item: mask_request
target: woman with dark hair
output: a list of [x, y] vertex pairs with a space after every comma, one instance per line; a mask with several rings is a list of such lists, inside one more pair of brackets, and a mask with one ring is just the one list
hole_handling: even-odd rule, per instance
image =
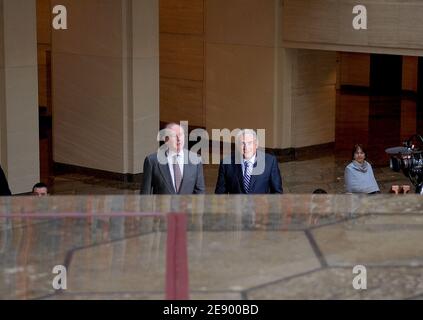
[[376, 181], [373, 173], [372, 166], [366, 160], [366, 152], [364, 148], [360, 143], [354, 146], [352, 153], [352, 162], [346, 167], [345, 172], [345, 185], [347, 193], [362, 193], [371, 194], [380, 193], [380, 190]]
[[11, 196], [11, 191], [10, 191], [8, 183], [2, 168], [1, 169], [1, 165], [0, 168], [0, 196]]

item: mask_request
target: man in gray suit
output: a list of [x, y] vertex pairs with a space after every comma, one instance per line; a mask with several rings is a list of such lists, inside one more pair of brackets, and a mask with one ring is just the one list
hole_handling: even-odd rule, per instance
[[150, 194], [205, 194], [205, 187], [201, 157], [194, 153], [184, 149], [185, 139], [184, 129], [179, 125], [175, 123], [171, 123], [166, 126], [165, 145], [161, 147], [159, 151], [146, 157], [144, 164], [143, 186], [140, 193], [145, 195]]

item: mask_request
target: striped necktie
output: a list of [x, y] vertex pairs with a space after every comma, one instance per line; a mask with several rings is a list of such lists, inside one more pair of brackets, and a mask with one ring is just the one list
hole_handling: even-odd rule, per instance
[[250, 191], [250, 184], [251, 180], [252, 166], [250, 162], [249, 161], [245, 161], [244, 164], [245, 167], [244, 172], [244, 188], [247, 195]]
[[179, 159], [179, 155], [175, 155], [173, 159], [173, 164], [174, 178], [176, 193], [179, 193], [180, 188], [182, 179], [182, 175], [179, 164], [178, 159]]

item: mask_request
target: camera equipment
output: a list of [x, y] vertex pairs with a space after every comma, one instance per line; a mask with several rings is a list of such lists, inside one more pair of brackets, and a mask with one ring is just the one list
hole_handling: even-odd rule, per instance
[[393, 171], [398, 172], [402, 171], [406, 177], [408, 177], [416, 189], [416, 194], [423, 194], [423, 149], [416, 146], [415, 142], [423, 144], [423, 139], [421, 135], [415, 134], [411, 138], [404, 142], [404, 147], [399, 147], [389, 148], [385, 150], [391, 157], [390, 160], [390, 167]]

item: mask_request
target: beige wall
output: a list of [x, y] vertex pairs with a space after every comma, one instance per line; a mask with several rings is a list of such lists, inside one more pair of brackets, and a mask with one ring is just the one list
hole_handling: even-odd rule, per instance
[[[161, 76], [161, 120], [198, 119], [191, 121], [197, 124], [201, 123], [198, 111], [202, 92], [205, 101], [203, 118], [207, 129], [248, 127], [265, 128], [267, 146], [278, 148], [300, 147], [335, 141], [335, 91], [338, 85], [351, 85], [368, 87], [370, 79], [370, 53], [419, 54], [422, 43], [418, 13], [422, 11], [423, 4], [413, 1], [362, 1], [368, 8], [369, 31], [354, 31], [352, 26], [354, 2], [329, 0], [263, 0], [205, 0], [203, 11], [200, 4], [204, 1], [185, 0], [176, 11], [175, 1], [161, 0], [161, 13]], [[417, 58], [407, 55], [404, 59], [403, 89], [416, 91]], [[201, 20], [204, 15], [205, 29], [205, 81], [201, 82]], [[195, 2], [197, 6], [189, 11], [186, 6]], [[336, 55], [337, 50], [346, 51]], [[193, 45], [196, 38], [198, 46]], [[199, 84], [194, 85], [194, 78]]]
[[204, 0], [159, 0], [160, 8], [160, 120], [166, 122], [178, 122], [182, 120], [188, 121], [190, 125], [205, 127], [204, 88]]
[[322, 51], [294, 50], [283, 48], [281, 41], [281, 28], [282, 8], [279, 1], [271, 0], [208, 0], [206, 8], [206, 119], [207, 128], [233, 128], [250, 127], [266, 130], [266, 147], [278, 148], [301, 147], [334, 141], [335, 129], [335, 94], [336, 72], [336, 54]]
[[271, 146], [275, 145], [274, 137], [275, 75], [277, 49], [276, 40], [276, 8], [277, 2], [273, 0], [206, 0], [206, 7], [206, 124], [208, 129], [219, 128], [226, 128], [231, 129], [246, 127], [251, 127], [259, 129], [266, 129], [266, 145]]
[[54, 161], [58, 162], [111, 171], [125, 172], [124, 153], [123, 73], [123, 35], [122, 6], [121, 1], [107, 0], [60, 0], [53, 1], [53, 5], [58, 4], [65, 5], [70, 15], [68, 30], [54, 30], [52, 37], [53, 97], [54, 115], [53, 119]]
[[0, 0], [0, 6], [1, 10], [0, 15], [1, 22], [0, 27], [0, 131], [1, 141], [1, 164], [6, 174], [12, 193], [16, 194], [30, 191], [34, 183], [38, 182], [39, 176], [38, 110], [37, 61], [36, 20], [36, 7], [35, 0]]
[[143, 162], [146, 155], [156, 151], [158, 146], [157, 139], [160, 118], [159, 57], [159, 8], [157, 0], [132, 0], [126, 2], [126, 11], [131, 18], [126, 31], [127, 36], [126, 41], [128, 56], [128, 63], [125, 70], [126, 78], [124, 102], [126, 109], [127, 137], [128, 145], [126, 153], [127, 157], [127, 173], [140, 173], [143, 169]]
[[54, 30], [52, 39], [53, 79], [53, 115], [54, 161], [69, 164], [121, 173], [141, 173], [143, 158], [149, 153], [155, 151], [157, 143], [156, 139], [159, 119], [158, 78], [158, 5], [156, 0], [54, 0], [52, 4], [61, 4], [66, 6], [68, 11], [68, 30]]
[[[209, 129], [249, 127], [266, 129], [266, 146], [276, 148], [299, 147], [330, 142], [334, 140], [335, 80], [336, 55], [322, 51], [294, 50], [284, 48], [282, 34], [283, 9], [279, 0], [160, 0], [160, 120], [164, 122], [186, 120], [193, 126], [205, 126]], [[69, 10], [76, 23], [67, 32], [53, 32], [55, 115], [55, 161], [119, 172], [139, 172], [141, 163], [136, 161], [146, 153], [145, 143], [149, 144], [156, 130], [147, 130], [157, 119], [157, 97], [155, 57], [150, 45], [138, 58], [125, 60], [125, 50], [136, 53], [137, 44], [124, 37], [126, 27], [133, 33], [133, 41], [154, 36], [143, 35], [141, 22], [159, 16], [148, 10], [141, 10], [143, 2], [110, 0], [98, 2], [92, 0], [84, 4], [79, 1], [69, 2]], [[86, 32], [90, 11], [100, 10], [96, 17], [95, 29]], [[151, 13], [145, 18], [139, 18], [142, 11]], [[128, 11], [139, 13], [127, 18]], [[96, 41], [87, 41], [94, 36]]]
[[[283, 32], [284, 46], [299, 48], [344, 51], [384, 53], [407, 55], [421, 55], [423, 51], [423, 5], [422, 1], [404, 0], [363, 0], [359, 2], [334, 0], [284, 0], [284, 15], [281, 21]], [[366, 6], [368, 15], [368, 30], [353, 30], [352, 23], [354, 16], [352, 12], [353, 7], [359, 4]]]
[[335, 138], [336, 77], [336, 53], [310, 50], [298, 50], [293, 67], [292, 108], [292, 147], [302, 147], [327, 143], [334, 142]]

